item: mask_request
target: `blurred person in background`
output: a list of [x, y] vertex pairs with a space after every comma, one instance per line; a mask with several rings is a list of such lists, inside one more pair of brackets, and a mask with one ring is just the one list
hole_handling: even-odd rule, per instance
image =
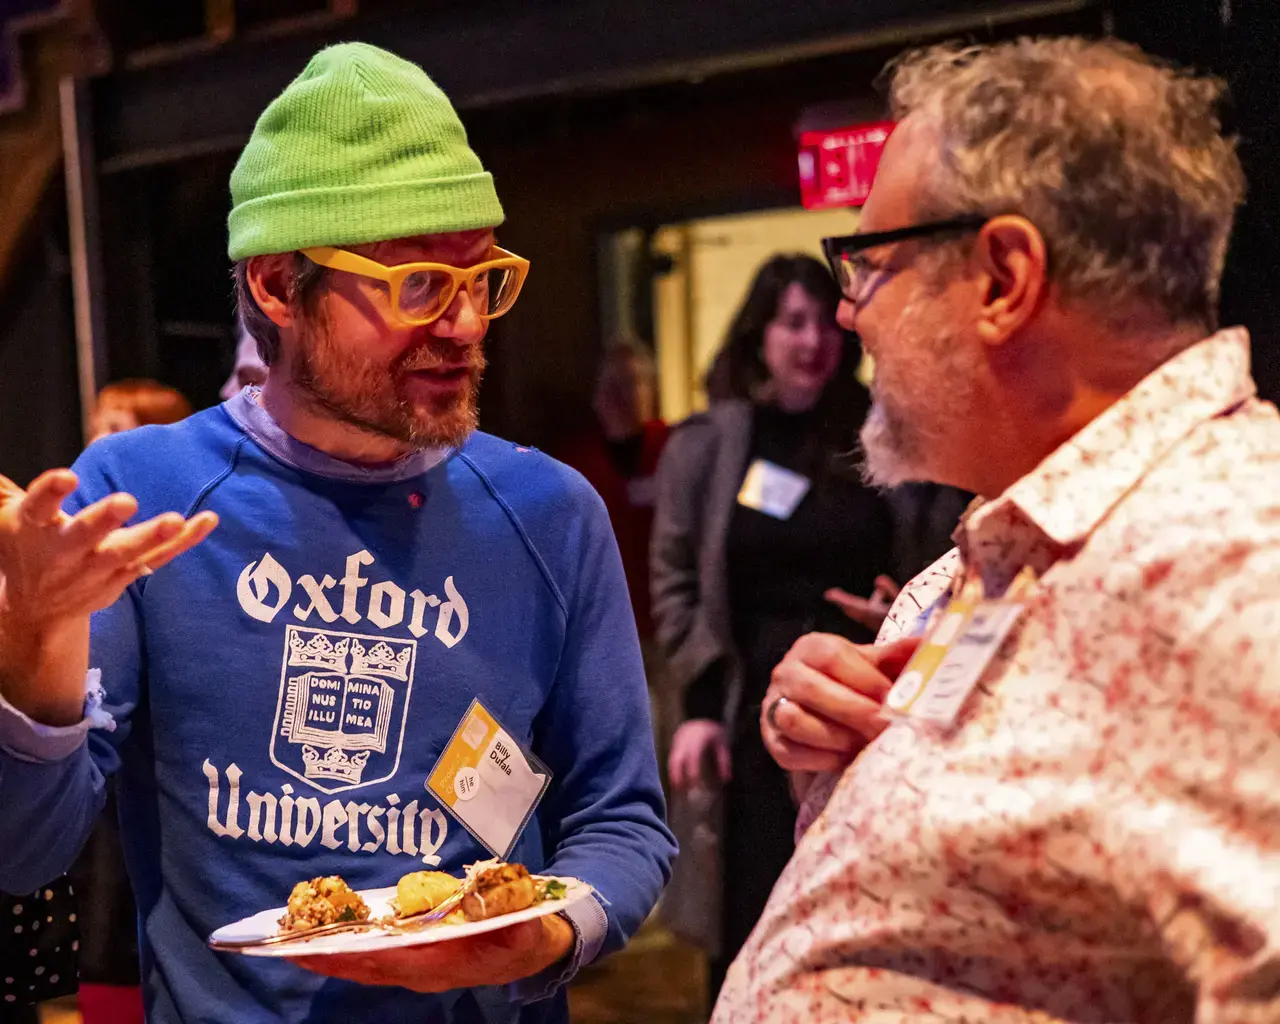
[[855, 375], [860, 358], [859, 345], [834, 321], [839, 292], [825, 265], [806, 255], [779, 255], [761, 266], [730, 329], [712, 389], [730, 396], [675, 428], [661, 463], [651, 561], [654, 620], [675, 690], [683, 695], [684, 721], [674, 735], [668, 761], [671, 786], [678, 790], [723, 786], [722, 906], [711, 976], [713, 994], [728, 962], [746, 939], [792, 851], [795, 809], [787, 777], [765, 752], [755, 720], [773, 668], [798, 637], [815, 629], [833, 632], [859, 642], [872, 640], [878, 620], [865, 625], [845, 615], [825, 596], [833, 587], [868, 596], [892, 566], [893, 518], [884, 497], [861, 482], [852, 453], [870, 400]]
[[[80, 927], [79, 1008], [84, 1024], [141, 1024], [143, 1013], [137, 934], [137, 913], [121, 847], [114, 784], [107, 785], [105, 807], [70, 875], [76, 889]], [[92, 419], [93, 440], [142, 426], [175, 423], [192, 414], [191, 404], [178, 390], [150, 379], [132, 379], [112, 383], [100, 390]]]
[[560, 446], [560, 459], [583, 474], [604, 500], [619, 543], [641, 639], [652, 639], [653, 629], [649, 605], [648, 555], [656, 495], [656, 472], [669, 430], [657, 413], [657, 375], [653, 359], [639, 342], [623, 341], [611, 345], [602, 359], [593, 400], [594, 423]]
[[[897, 581], [908, 580], [953, 548], [952, 535], [964, 510], [973, 498], [971, 493], [949, 486], [926, 482], [907, 482], [883, 491], [894, 515], [894, 543], [893, 574], [878, 577], [871, 594], [853, 594], [841, 587], [832, 587], [826, 597], [852, 619], [874, 632], [882, 623], [891, 604], [901, 591]], [[710, 405], [734, 398], [730, 352], [724, 347], [715, 356], [706, 374], [704, 388]], [[858, 369], [859, 379], [866, 380], [864, 365]]]
[[267, 364], [263, 361], [257, 342], [245, 327], [243, 318], [237, 314], [237, 343], [232, 371], [220, 390], [220, 396], [225, 400], [230, 400], [246, 386], [260, 386], [265, 383], [268, 371]]
[[[84, 1024], [142, 1024], [143, 1008], [139, 976], [136, 909], [121, 852], [113, 789], [108, 787], [106, 806], [72, 872], [31, 893], [0, 895], [0, 1021], [17, 1023], [38, 1021], [37, 1003], [76, 992], [78, 979], [79, 1008]], [[109, 384], [99, 392], [90, 423], [91, 441], [148, 424], [173, 423], [191, 414], [191, 405], [178, 391], [151, 380], [134, 379]]]
[[953, 535], [963, 513], [973, 498], [973, 493], [937, 483], [901, 483], [885, 492], [895, 512], [895, 564], [898, 570], [895, 580], [906, 581], [947, 553], [954, 546]]
[[[65, 875], [35, 890], [14, 894], [0, 890], [0, 1024], [37, 1024], [40, 1020], [40, 1003], [74, 994], [77, 990], [78, 937], [79, 933], [76, 891], [70, 879]], [[131, 1019], [124, 1016], [120, 1024], [125, 1024]]]
[[91, 421], [91, 441], [146, 425], [175, 423], [191, 415], [193, 410], [189, 401], [175, 389], [150, 379], [128, 379], [107, 385], [99, 392]]
[[1221, 273], [1245, 181], [1233, 140], [1223, 134], [1216, 107], [1223, 87], [1112, 40], [1028, 39], [985, 47], [940, 46], [908, 55], [892, 70], [890, 136], [857, 234], [824, 244], [842, 284], [841, 322], [857, 331], [875, 360], [874, 403], [862, 436], [869, 472], [878, 481], [938, 480], [979, 494], [958, 528], [956, 549], [905, 587], [874, 648], [828, 636], [802, 639], [775, 672], [759, 725], [771, 752], [789, 769], [827, 773], [805, 789], [804, 834], [753, 935], [730, 971], [714, 1019], [725, 1024], [780, 1024], [813, 1020], [1267, 1024], [1280, 1020], [1280, 663], [1280, 414], [1256, 395], [1247, 330], [1217, 327]]
[[661, 703], [665, 689], [656, 685], [660, 669], [651, 617], [648, 557], [656, 495], [656, 471], [670, 429], [658, 414], [657, 371], [653, 358], [640, 341], [625, 339], [609, 345], [600, 364], [593, 401], [594, 420], [558, 448], [557, 457], [580, 472], [604, 500], [618, 542], [644, 657], [660, 757], [665, 756], [665, 747], [673, 726]]

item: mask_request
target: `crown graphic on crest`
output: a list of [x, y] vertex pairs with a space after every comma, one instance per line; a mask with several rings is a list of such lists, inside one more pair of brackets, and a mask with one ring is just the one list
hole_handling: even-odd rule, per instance
[[342, 674], [346, 674], [346, 659], [351, 642], [349, 638], [343, 638], [335, 644], [323, 633], [317, 633], [305, 644], [298, 633], [293, 633], [290, 637], [289, 665], [325, 669]]
[[385, 642], [380, 641], [367, 650], [358, 640], [352, 640], [350, 675], [374, 675], [393, 678], [403, 681], [407, 681], [411, 650], [408, 646], [397, 651]]
[[305, 778], [335, 781], [354, 784], [358, 784], [370, 755], [367, 749], [350, 756], [340, 748], [329, 748], [322, 753], [312, 746], [303, 744], [302, 751]]

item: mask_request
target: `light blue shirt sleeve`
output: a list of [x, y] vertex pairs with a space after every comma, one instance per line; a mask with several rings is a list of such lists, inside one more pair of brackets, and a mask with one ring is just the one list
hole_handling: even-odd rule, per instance
[[607, 934], [608, 918], [604, 908], [595, 896], [574, 904], [561, 914], [574, 929], [574, 945], [569, 955], [562, 961], [540, 973], [512, 985], [513, 1000], [524, 1005], [550, 997], [554, 992], [573, 978], [583, 966], [590, 964], [599, 954]]
[[61, 727], [49, 726], [34, 721], [0, 697], [0, 751], [20, 760], [32, 763], [47, 763], [59, 761], [69, 756], [84, 744], [92, 721], [87, 713], [79, 723]]
[[97, 728], [114, 731], [115, 727], [114, 717], [103, 706], [105, 694], [101, 684], [101, 670], [91, 668], [86, 675], [84, 715], [80, 721], [68, 726], [51, 726], [36, 722], [0, 697], [0, 750], [26, 761], [40, 763], [57, 761], [71, 755], [85, 741], [90, 729]]

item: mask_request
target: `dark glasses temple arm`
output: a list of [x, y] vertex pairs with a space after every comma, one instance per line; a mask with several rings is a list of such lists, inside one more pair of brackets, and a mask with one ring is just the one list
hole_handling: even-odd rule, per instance
[[988, 217], [977, 215], [968, 215], [950, 219], [905, 227], [886, 231], [833, 237], [823, 239], [823, 248], [829, 258], [899, 241], [952, 231], [974, 230], [986, 223]]

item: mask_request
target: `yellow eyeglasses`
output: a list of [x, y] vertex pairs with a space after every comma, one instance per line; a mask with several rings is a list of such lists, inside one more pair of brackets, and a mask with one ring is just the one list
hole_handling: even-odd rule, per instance
[[489, 320], [505, 314], [516, 301], [528, 272], [529, 261], [493, 245], [486, 261], [469, 268], [458, 268], [445, 264], [425, 262], [408, 263], [390, 267], [348, 251], [330, 247], [314, 247], [301, 250], [306, 259], [326, 268], [351, 273], [385, 282], [389, 286], [391, 307], [395, 316], [405, 324], [416, 326], [432, 323], [448, 310], [460, 288], [465, 286], [482, 319]]

